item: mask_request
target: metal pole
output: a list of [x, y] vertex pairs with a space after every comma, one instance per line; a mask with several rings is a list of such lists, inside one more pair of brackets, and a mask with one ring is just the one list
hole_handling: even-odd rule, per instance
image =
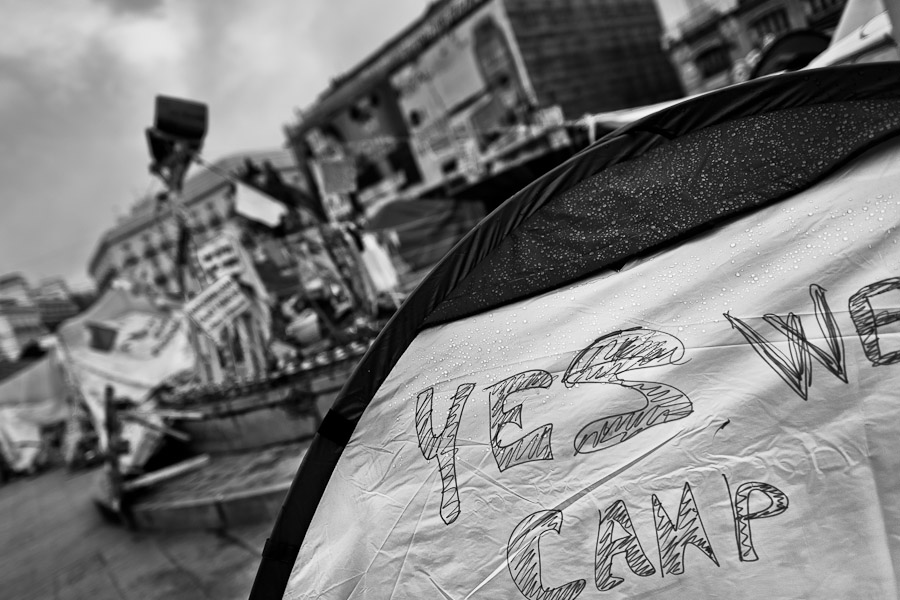
[[[172, 166], [171, 172], [166, 176], [160, 175], [169, 190], [167, 198], [170, 205], [170, 212], [178, 227], [178, 236], [176, 254], [176, 260], [184, 261], [184, 264], [178, 264], [178, 282], [183, 302], [187, 304], [189, 297], [188, 287], [185, 282], [186, 270], [190, 271], [190, 261], [188, 256], [177, 256], [177, 252], [181, 250], [181, 235], [184, 230], [186, 235], [190, 235], [181, 197], [182, 183], [194, 153], [188, 149], [182, 149], [171, 158]], [[193, 321], [188, 317], [187, 322], [189, 341], [194, 352], [197, 363], [197, 369], [202, 384], [208, 384], [214, 377], [206, 355], [204, 351]]]

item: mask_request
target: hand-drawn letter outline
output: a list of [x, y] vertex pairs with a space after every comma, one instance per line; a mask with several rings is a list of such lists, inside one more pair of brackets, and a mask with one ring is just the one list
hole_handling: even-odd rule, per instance
[[541, 460], [552, 460], [551, 436], [553, 424], [546, 424], [507, 445], [501, 445], [499, 441], [500, 432], [504, 425], [511, 423], [521, 428], [522, 405], [518, 404], [509, 410], [505, 410], [505, 402], [508, 397], [518, 392], [536, 388], [548, 388], [554, 380], [550, 374], [542, 370], [530, 370], [507, 378], [486, 388], [489, 392], [490, 420], [490, 445], [500, 472], [515, 465]]
[[539, 538], [549, 532], [561, 533], [563, 513], [558, 510], [542, 510], [528, 516], [519, 523], [511, 534], [507, 548], [507, 565], [517, 589], [529, 600], [574, 600], [585, 588], [587, 580], [581, 579], [572, 581], [555, 588], [544, 588], [541, 579], [541, 562], [539, 546]]
[[828, 370], [844, 382], [848, 382], [846, 371], [843, 341], [839, 328], [825, 298], [825, 289], [813, 283], [809, 288], [819, 329], [825, 339], [828, 353], [809, 342], [799, 317], [791, 312], [784, 318], [771, 313], [762, 316], [766, 322], [787, 337], [789, 352], [788, 356], [741, 320], [725, 312], [725, 317], [742, 335], [750, 344], [753, 349], [803, 400], [808, 400], [808, 389], [812, 382], [812, 359], [814, 358]]
[[684, 570], [684, 552], [687, 545], [694, 545], [718, 567], [719, 563], [703, 526], [690, 485], [686, 481], [678, 510], [676, 524], [672, 522], [656, 494], [651, 497], [659, 551], [661, 574], [682, 574]]
[[594, 452], [614, 446], [654, 426], [686, 417], [693, 412], [692, 403], [684, 393], [673, 387], [662, 383], [621, 380], [619, 375], [638, 369], [674, 364], [684, 355], [684, 347], [680, 340], [666, 333], [639, 328], [609, 333], [597, 339], [573, 359], [563, 377], [565, 386], [570, 388], [580, 383], [612, 384], [635, 390], [643, 396], [646, 402], [643, 408], [627, 413], [618, 414], [598, 419], [586, 425], [575, 435], [574, 444], [576, 454]]
[[[750, 527], [750, 520], [772, 517], [780, 514], [787, 510], [789, 503], [787, 495], [777, 488], [769, 484], [761, 482], [745, 482], [738, 487], [732, 500], [732, 505], [736, 539], [740, 562], [753, 562], [759, 559], [754, 547]], [[764, 495], [769, 501], [769, 505], [762, 509], [751, 512], [750, 507], [750, 497], [753, 492]], [[727, 477], [723, 474], [730, 498], [731, 495]]]
[[863, 287], [849, 299], [849, 311], [867, 358], [875, 366], [891, 365], [900, 362], [900, 351], [895, 351], [883, 354], [880, 347], [878, 332], [878, 328], [900, 320], [900, 311], [881, 310], [877, 311], [872, 307], [871, 300], [873, 296], [900, 289], [900, 277], [886, 279]]
[[464, 384], [459, 386], [453, 398], [447, 421], [440, 434], [435, 436], [432, 425], [433, 399], [433, 386], [418, 394], [415, 419], [419, 448], [427, 461], [437, 458], [442, 484], [440, 514], [443, 521], [448, 525], [454, 522], [460, 514], [460, 504], [457, 486], [455, 465], [456, 455], [456, 442], [462, 411], [468, 398], [475, 386], [474, 384]]
[[[613, 556], [624, 552], [626, 563], [633, 573], [639, 576], [644, 577], [652, 575], [656, 572], [654, 567], [646, 555], [636, 534], [627, 508], [622, 500], [617, 500], [607, 509], [605, 517], [601, 512], [595, 556], [595, 583], [598, 590], [607, 591], [617, 586], [623, 582], [623, 578], [612, 575]], [[614, 523], [618, 523], [627, 534], [626, 536], [613, 540]]]

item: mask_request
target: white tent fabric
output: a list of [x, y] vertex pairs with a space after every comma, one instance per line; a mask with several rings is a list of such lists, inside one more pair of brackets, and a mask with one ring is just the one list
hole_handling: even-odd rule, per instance
[[59, 365], [53, 353], [48, 355], [0, 383], [0, 452], [13, 471], [26, 472], [35, 468], [43, 442], [41, 432], [43, 427], [65, 422], [70, 413], [67, 397], [68, 391]]
[[514, 598], [570, 600], [579, 597], [633, 598], [897, 598], [900, 591], [900, 411], [900, 335], [896, 326], [900, 289], [900, 142], [884, 143], [812, 187], [618, 271], [602, 273], [559, 289], [422, 331], [402, 355], [362, 415], [326, 487], [302, 544], [287, 598]]
[[[117, 397], [125, 397], [148, 410], [153, 407], [146, 403], [149, 391], [172, 375], [194, 367], [194, 355], [189, 341], [186, 319], [180, 311], [160, 309], [150, 301], [125, 289], [110, 289], [89, 310], [64, 324], [58, 332], [66, 364], [90, 412], [102, 445], [106, 445], [104, 400], [106, 386], [112, 386]], [[122, 437], [130, 442], [131, 450], [121, 461], [124, 470], [136, 469], [149, 458], [159, 437], [157, 432], [135, 423], [125, 423]], [[116, 332], [114, 344], [106, 351], [91, 346], [91, 323], [100, 323]], [[151, 421], [158, 420], [145, 415]]]

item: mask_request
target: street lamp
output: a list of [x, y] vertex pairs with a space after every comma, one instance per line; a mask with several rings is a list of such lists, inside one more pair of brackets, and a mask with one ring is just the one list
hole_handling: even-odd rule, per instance
[[172, 192], [180, 191], [185, 175], [191, 163], [202, 148], [208, 125], [208, 110], [205, 104], [190, 100], [158, 95], [155, 100], [154, 126], [146, 129], [147, 142], [151, 157], [150, 172], [160, 177]]
[[[154, 126], [146, 129], [146, 136], [151, 159], [149, 170], [163, 181], [168, 191], [166, 196], [172, 215], [178, 224], [178, 247], [176, 260], [179, 286], [184, 301], [188, 301], [188, 292], [184, 276], [185, 267], [190, 267], [188, 258], [189, 232], [187, 217], [181, 203], [182, 184], [190, 166], [200, 153], [208, 127], [208, 110], [205, 104], [190, 100], [158, 95], [155, 99]], [[202, 366], [201, 373], [203, 379], [208, 380], [212, 377], [211, 366], [202, 358], [201, 345], [194, 327], [189, 325], [189, 333], [192, 347]]]

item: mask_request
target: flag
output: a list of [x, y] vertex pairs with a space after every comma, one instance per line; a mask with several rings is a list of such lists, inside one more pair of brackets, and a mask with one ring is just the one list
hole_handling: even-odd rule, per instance
[[[526, 187], [485, 218], [436, 266], [393, 317], [344, 386], [309, 448], [271, 535], [251, 597], [256, 593], [299, 598], [735, 598], [894, 598], [900, 591], [895, 567], [900, 563], [900, 341], [900, 202], [900, 64], [883, 63], [771, 76], [701, 96], [626, 126]], [[282, 561], [293, 548], [297, 558], [289, 580]]]
[[219, 334], [225, 326], [233, 322], [236, 317], [250, 310], [251, 305], [249, 300], [240, 288], [238, 282], [230, 276], [224, 276], [205, 289], [185, 305], [185, 311], [203, 332], [216, 341]]

